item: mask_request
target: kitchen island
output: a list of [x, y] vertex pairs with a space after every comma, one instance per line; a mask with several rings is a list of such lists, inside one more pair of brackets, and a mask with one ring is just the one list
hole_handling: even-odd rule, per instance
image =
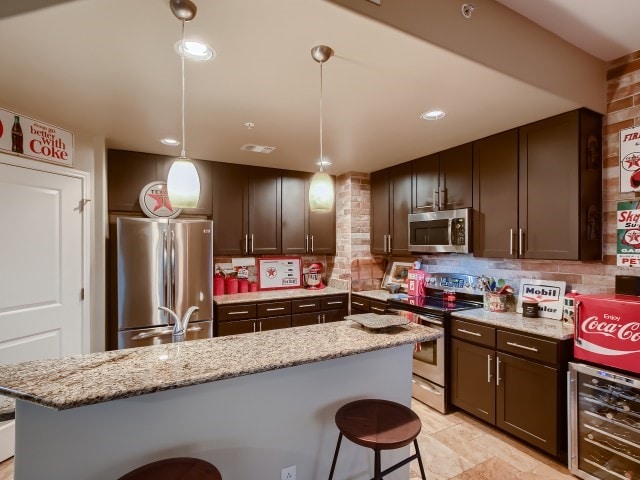
[[[383, 398], [409, 405], [411, 393], [411, 362], [414, 343], [436, 338], [440, 333], [418, 325], [411, 324], [373, 333], [348, 320], [303, 327], [116, 351], [44, 361], [36, 361], [0, 368], [0, 393], [16, 398], [16, 439], [15, 480], [49, 478], [112, 480], [144, 463], [175, 456], [194, 456], [214, 463], [225, 478], [243, 479], [278, 478], [283, 467], [296, 465], [298, 478], [327, 478], [337, 434], [333, 418], [339, 406], [358, 398]], [[371, 478], [373, 461], [371, 451], [346, 443], [338, 467], [342, 477], [356, 479]], [[409, 453], [406, 446], [385, 456], [382, 463], [398, 461]], [[387, 478], [408, 478], [408, 466]]]

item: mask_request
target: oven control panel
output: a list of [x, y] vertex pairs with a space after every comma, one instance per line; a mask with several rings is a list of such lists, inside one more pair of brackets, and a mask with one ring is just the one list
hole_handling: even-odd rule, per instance
[[425, 286], [433, 290], [453, 290], [457, 292], [476, 294], [483, 294], [483, 287], [478, 277], [470, 275], [453, 273], [426, 273]]

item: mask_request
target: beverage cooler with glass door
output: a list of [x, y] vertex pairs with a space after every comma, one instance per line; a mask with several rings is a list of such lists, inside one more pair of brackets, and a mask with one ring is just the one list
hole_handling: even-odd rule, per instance
[[619, 479], [623, 480], [640, 479], [640, 365], [640, 297], [625, 295], [580, 295], [576, 300], [574, 355], [576, 361], [569, 364], [569, 439], [570, 451], [569, 466], [572, 474], [584, 479]]

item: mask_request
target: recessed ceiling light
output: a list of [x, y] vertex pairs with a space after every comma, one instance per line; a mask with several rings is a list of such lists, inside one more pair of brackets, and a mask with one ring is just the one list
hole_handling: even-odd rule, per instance
[[175, 139], [171, 138], [164, 138], [159, 141], [165, 145], [167, 145], [174, 146], [179, 144], [179, 141]]
[[446, 112], [442, 110], [435, 109], [433, 110], [427, 111], [420, 115], [421, 118], [425, 120], [438, 120], [444, 118], [446, 114]]
[[328, 166], [333, 164], [331, 162], [327, 160], [323, 160], [316, 163], [316, 165]]
[[[215, 58], [216, 52], [208, 45], [201, 42], [189, 40], [184, 42], [185, 44], [185, 59], [188, 59], [198, 61], [206, 61]], [[180, 40], [175, 43], [174, 48], [179, 55], [182, 55], [182, 41]]]

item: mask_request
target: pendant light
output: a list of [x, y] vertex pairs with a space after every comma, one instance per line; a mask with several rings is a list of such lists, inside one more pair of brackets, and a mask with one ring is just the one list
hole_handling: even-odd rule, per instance
[[200, 179], [194, 164], [186, 155], [185, 124], [185, 45], [185, 22], [193, 19], [197, 11], [196, 5], [189, 0], [170, 0], [170, 7], [173, 13], [182, 23], [181, 74], [182, 87], [181, 106], [182, 148], [180, 157], [175, 160], [170, 168], [167, 179], [167, 190], [170, 201], [173, 208], [197, 208], [200, 192]]
[[320, 170], [314, 174], [311, 181], [309, 191], [309, 200], [310, 210], [314, 212], [330, 212], [333, 210], [334, 198], [334, 189], [332, 179], [323, 169], [324, 162], [323, 151], [323, 122], [322, 99], [322, 66], [334, 53], [330, 47], [323, 45], [319, 45], [314, 47], [311, 51], [312, 58], [320, 64]]

